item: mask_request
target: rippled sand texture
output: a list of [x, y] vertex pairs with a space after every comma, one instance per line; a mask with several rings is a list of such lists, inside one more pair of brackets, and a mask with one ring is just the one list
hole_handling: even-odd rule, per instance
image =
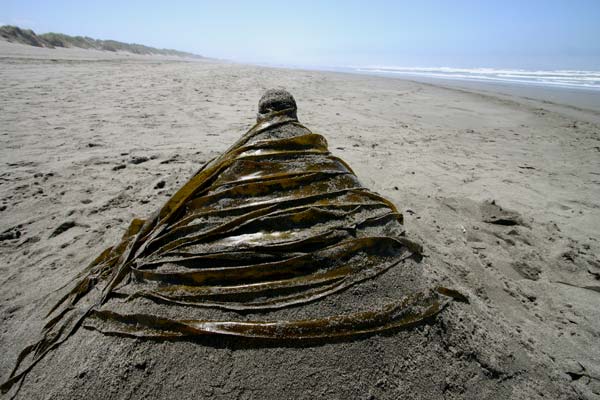
[[[467, 294], [470, 304], [453, 303], [432, 323], [415, 329], [345, 341], [304, 346], [253, 346], [242, 341], [154, 342], [111, 337], [83, 329], [34, 368], [20, 391], [20, 398], [338, 398], [598, 398], [600, 392], [599, 307], [600, 270], [598, 232], [600, 221], [600, 126], [564, 115], [531, 100], [452, 89], [394, 79], [331, 73], [263, 68], [213, 62], [193, 62], [82, 51], [38, 49], [0, 43], [0, 319], [0, 379], [6, 380], [20, 350], [37, 339], [47, 312], [65, 291], [61, 287], [74, 278], [102, 249], [117, 242], [133, 217], [144, 217], [161, 206], [203, 163], [223, 152], [254, 123], [257, 101], [264, 89], [283, 85], [297, 98], [300, 122], [327, 138], [330, 150], [350, 164], [363, 185], [390, 199], [404, 215], [408, 238], [424, 244], [423, 274], [433, 283], [454, 287]], [[353, 301], [383, 287], [392, 291], [395, 280], [392, 269], [370, 284], [335, 296], [327, 306], [341, 311], [351, 309]]]

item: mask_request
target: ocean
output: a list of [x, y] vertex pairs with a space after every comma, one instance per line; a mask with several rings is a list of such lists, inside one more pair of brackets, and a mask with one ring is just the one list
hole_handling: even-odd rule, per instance
[[505, 83], [577, 89], [595, 90], [600, 91], [600, 71], [562, 70], [534, 70], [512, 69], [475, 68], [473, 69], [443, 67], [439, 68], [414, 68], [374, 66], [372, 67], [353, 67], [354, 72], [380, 75], [445, 79], [497, 83]]

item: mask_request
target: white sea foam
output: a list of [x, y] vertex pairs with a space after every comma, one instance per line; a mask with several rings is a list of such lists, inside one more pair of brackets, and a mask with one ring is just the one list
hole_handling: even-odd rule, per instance
[[387, 74], [448, 79], [527, 84], [556, 87], [563, 87], [600, 90], [600, 71], [564, 70], [536, 70], [477, 68], [472, 69], [443, 67], [439, 68], [412, 68], [381, 66], [370, 66], [368, 67], [354, 67], [355, 71], [364, 73]]

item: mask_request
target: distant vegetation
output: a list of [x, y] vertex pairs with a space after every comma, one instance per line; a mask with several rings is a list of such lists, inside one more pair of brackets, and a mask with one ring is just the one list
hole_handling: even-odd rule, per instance
[[0, 38], [10, 42], [19, 43], [38, 47], [53, 48], [59, 47], [66, 48], [75, 48], [92, 49], [115, 52], [120, 51], [143, 55], [148, 55], [155, 54], [199, 58], [205, 58], [201, 56], [191, 53], [168, 49], [159, 49], [138, 44], [132, 44], [111, 40], [101, 40], [80, 36], [71, 36], [59, 33], [47, 33], [38, 35], [33, 31], [29, 29], [22, 29], [15, 26], [6, 25], [0, 27]]

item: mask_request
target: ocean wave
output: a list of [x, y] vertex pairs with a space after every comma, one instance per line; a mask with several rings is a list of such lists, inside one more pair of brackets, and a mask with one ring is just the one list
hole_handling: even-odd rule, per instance
[[570, 70], [534, 70], [512, 69], [474, 68], [472, 69], [444, 67], [436, 68], [413, 68], [382, 66], [369, 66], [367, 67], [354, 67], [354, 71], [365, 73], [402, 75], [409, 76], [448, 79], [527, 84], [544, 86], [578, 88], [600, 90], [600, 71]]

